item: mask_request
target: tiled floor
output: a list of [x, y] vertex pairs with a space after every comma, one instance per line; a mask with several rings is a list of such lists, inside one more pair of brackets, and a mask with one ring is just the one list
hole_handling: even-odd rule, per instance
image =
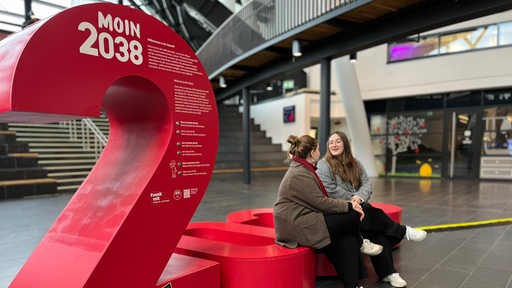
[[[429, 288], [437, 287], [492, 288], [512, 287], [512, 225], [504, 224], [467, 229], [439, 230], [430, 233], [425, 241], [417, 243], [405, 241], [394, 251], [395, 263], [401, 275], [409, 283], [408, 287]], [[402, 217], [404, 224], [415, 226], [427, 226], [508, 218], [512, 217], [512, 183], [503, 181], [490, 181], [391, 179], [373, 179], [374, 191], [373, 201], [393, 203], [403, 208]], [[72, 195], [64, 194], [53, 196], [27, 199], [0, 201], [0, 288], [6, 288]], [[225, 217], [228, 213], [241, 209], [272, 206], [282, 173], [273, 173], [253, 174], [251, 186], [242, 184], [241, 175], [214, 175], [204, 198], [192, 221], [225, 221]], [[386, 284], [377, 283], [373, 268], [366, 262], [370, 277], [364, 280], [365, 287], [392, 287]], [[334, 279], [317, 279], [317, 288], [342, 287], [341, 283]]]

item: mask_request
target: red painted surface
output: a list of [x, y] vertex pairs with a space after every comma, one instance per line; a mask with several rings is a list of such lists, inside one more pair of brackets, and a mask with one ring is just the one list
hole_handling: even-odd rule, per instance
[[[273, 208], [255, 208], [253, 209], [240, 210], [228, 214], [226, 218], [227, 222], [266, 227], [274, 228], [273, 215]], [[324, 254], [316, 254], [316, 263], [315, 272], [316, 276], [336, 276], [337, 274], [334, 268], [327, 258]], [[372, 202], [373, 206], [381, 209], [397, 223], [401, 223], [401, 218], [402, 208], [396, 205], [381, 203], [376, 203]]]
[[218, 262], [211, 261], [207, 260], [174, 253], [169, 261], [156, 286], [156, 288], [168, 288], [177, 287], [192, 288], [196, 287], [207, 288], [220, 288], [220, 266]]
[[10, 287], [155, 287], [161, 276], [175, 247], [180, 239], [205, 192], [214, 166], [218, 141], [218, 123], [216, 102], [208, 77], [191, 48], [171, 29], [156, 19], [140, 11], [124, 6], [109, 3], [78, 5], [49, 18], [39, 21], [22, 31], [8, 37], [0, 42], [0, 121], [44, 123], [98, 116], [102, 107], [106, 111], [111, 129], [107, 145], [94, 168], [12, 282]]
[[394, 221], [398, 223], [402, 223], [402, 208], [399, 206], [391, 204], [383, 203], [377, 203], [373, 202], [370, 204], [375, 207], [381, 209]]
[[315, 288], [315, 254], [312, 249], [301, 247], [291, 249], [279, 246], [275, 242], [275, 234], [273, 228], [224, 222], [199, 222], [190, 223], [176, 249], [175, 253], [211, 260], [220, 263], [221, 271], [221, 287], [226, 288], [298, 288]]

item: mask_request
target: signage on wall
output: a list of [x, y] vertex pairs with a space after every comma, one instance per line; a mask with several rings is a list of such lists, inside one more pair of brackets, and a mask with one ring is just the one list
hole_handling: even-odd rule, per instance
[[295, 122], [295, 106], [293, 105], [291, 106], [289, 106], [283, 107], [283, 121], [284, 123], [288, 123]]

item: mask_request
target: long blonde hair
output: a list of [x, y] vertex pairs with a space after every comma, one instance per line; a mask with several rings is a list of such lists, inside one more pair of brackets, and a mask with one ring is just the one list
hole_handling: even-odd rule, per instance
[[334, 131], [329, 137], [336, 134], [340, 137], [343, 143], [343, 150], [341, 154], [337, 156], [332, 155], [329, 149], [325, 149], [327, 150], [325, 158], [331, 169], [332, 176], [339, 175], [344, 182], [349, 182], [354, 188], [358, 189], [362, 185], [361, 176], [361, 168], [357, 160], [353, 157], [350, 144], [348, 138], [344, 132], [338, 131]]

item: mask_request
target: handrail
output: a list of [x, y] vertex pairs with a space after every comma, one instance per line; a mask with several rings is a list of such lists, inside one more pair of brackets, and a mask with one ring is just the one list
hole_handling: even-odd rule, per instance
[[[91, 135], [92, 137], [92, 144], [96, 159], [98, 159], [105, 146], [107, 142], [107, 138], [91, 119], [87, 118], [80, 120], [80, 128], [77, 124], [77, 120], [72, 120], [68, 121], [60, 122], [60, 125], [68, 126], [69, 132], [69, 140], [79, 140], [81, 137], [82, 143], [82, 149], [87, 150], [91, 150]], [[81, 133], [80, 137], [78, 135], [79, 131]]]
[[107, 141], [107, 139], [105, 135], [102, 132], [95, 124], [92, 120], [88, 118], [83, 118], [85, 119], [81, 119], [82, 123], [86, 125], [93, 133], [95, 137], [99, 140], [102, 145], [106, 145]]
[[273, 40], [288, 32], [306, 24], [332, 11], [361, 0], [254, 0], [247, 4], [239, 11], [230, 16], [208, 39], [199, 49], [196, 53], [211, 80], [226, 68], [239, 61], [262, 49], [264, 45], [271, 45]]
[[90, 142], [89, 131], [91, 131], [93, 135], [94, 143], [94, 151], [96, 159], [97, 159], [103, 150], [107, 142], [107, 139], [100, 129], [98, 128], [92, 120], [88, 118], [83, 118], [85, 119], [81, 119], [82, 129], [82, 144], [85, 149], [90, 148]]

